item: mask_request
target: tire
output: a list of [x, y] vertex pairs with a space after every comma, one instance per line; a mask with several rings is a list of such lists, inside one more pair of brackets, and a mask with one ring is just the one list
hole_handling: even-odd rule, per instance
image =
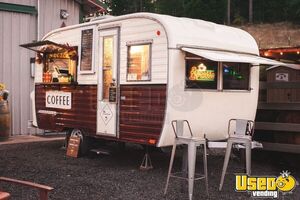
[[79, 155], [82, 156], [86, 155], [89, 152], [90, 148], [90, 138], [86, 136], [83, 130], [79, 129], [72, 129], [71, 133], [70, 131], [70, 136], [79, 137], [80, 139]]

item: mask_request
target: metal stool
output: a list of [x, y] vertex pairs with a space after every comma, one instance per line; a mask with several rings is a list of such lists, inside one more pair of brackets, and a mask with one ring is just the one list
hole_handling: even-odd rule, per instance
[[[227, 145], [225, 157], [223, 167], [220, 184], [219, 187], [219, 191], [221, 191], [223, 185], [226, 172], [230, 156], [232, 147], [232, 145], [237, 144], [241, 144], [245, 146], [246, 150], [246, 172], [248, 176], [251, 174], [251, 156], [252, 142], [252, 138], [254, 130], [254, 123], [252, 120], [238, 119], [230, 119], [228, 125], [228, 134], [229, 136], [227, 141]], [[231, 133], [230, 135], [231, 129], [231, 122], [232, 122], [235, 121], [235, 130], [232, 135]]]
[[[206, 146], [206, 141], [205, 137], [201, 138], [193, 137], [193, 136], [188, 120], [173, 120], [172, 123], [173, 130], [175, 134], [175, 140], [173, 146], [172, 151], [169, 168], [167, 180], [164, 192], [166, 196], [170, 177], [184, 179], [188, 181], [188, 185], [189, 197], [190, 200], [192, 199], [193, 191], [194, 181], [202, 179], [205, 179], [206, 188], [206, 192], [208, 196], [208, 180], [207, 169]], [[172, 173], [173, 161], [174, 161], [175, 153], [177, 145], [183, 145], [186, 147], [183, 156], [183, 167], [182, 172], [178, 172]], [[203, 144], [204, 153], [203, 151], [204, 174], [198, 177], [195, 177], [196, 154], [197, 147]], [[188, 124], [189, 133], [190, 131], [190, 136], [184, 136], [183, 131], [184, 133], [184, 123]], [[176, 131], [174, 127], [174, 123], [176, 123]], [[188, 170], [188, 177], [187, 175]]]

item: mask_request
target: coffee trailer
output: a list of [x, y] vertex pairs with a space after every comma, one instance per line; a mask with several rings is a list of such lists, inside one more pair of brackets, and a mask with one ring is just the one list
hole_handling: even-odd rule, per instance
[[35, 70], [35, 90], [32, 95], [33, 109], [33, 125], [41, 129], [60, 131], [67, 131], [73, 135], [79, 135], [83, 141], [87, 137], [94, 137], [111, 140], [136, 143], [161, 147], [172, 145], [174, 138], [171, 121], [175, 119], [185, 119], [190, 122], [194, 135], [199, 136], [205, 135], [210, 141], [226, 139], [227, 135], [227, 126], [230, 118], [242, 118], [254, 120], [257, 106], [259, 78], [259, 64], [278, 65], [278, 62], [264, 58], [259, 57], [259, 51], [255, 40], [246, 32], [239, 29], [200, 20], [147, 13], [136, 13], [117, 17], [102, 17], [86, 23], [53, 30], [44, 37], [42, 41], [21, 46], [37, 51]]

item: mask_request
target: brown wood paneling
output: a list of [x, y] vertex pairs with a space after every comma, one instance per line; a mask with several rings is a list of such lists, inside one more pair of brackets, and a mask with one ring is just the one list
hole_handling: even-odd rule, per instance
[[120, 107], [120, 120], [119, 131], [120, 139], [122, 140], [140, 143], [145, 144], [150, 144], [149, 141], [152, 140], [152, 145], [155, 145], [158, 140], [162, 130], [163, 122], [165, 114], [166, 102], [166, 85], [122, 85], [120, 89], [121, 94]]
[[[67, 128], [78, 128], [83, 129], [89, 132], [94, 134], [96, 133], [97, 105], [97, 85], [47, 85], [39, 84], [35, 86], [35, 96], [37, 117], [38, 127], [42, 129], [50, 130], [54, 130], [61, 131]], [[54, 91], [52, 90], [59, 91], [72, 92], [72, 109], [64, 109], [50, 108], [46, 107], [45, 98], [46, 91]], [[58, 113], [55, 115], [40, 113], [39, 114], [39, 110], [54, 111]]]
[[[277, 67], [273, 69], [267, 71], [267, 81], [266, 85], [267, 91], [267, 102], [270, 103], [295, 103], [300, 102], [300, 91], [299, 87], [300, 81], [300, 70], [298, 70], [281, 66], [283, 67]], [[284, 73], [288, 74], [288, 81], [277, 81], [275, 77], [276, 77], [276, 73]]]

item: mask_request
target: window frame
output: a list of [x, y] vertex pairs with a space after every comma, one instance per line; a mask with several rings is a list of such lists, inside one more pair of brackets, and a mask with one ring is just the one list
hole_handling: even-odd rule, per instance
[[223, 86], [224, 82], [223, 77], [223, 63], [227, 63], [228, 62], [224, 62], [212, 61], [218, 63], [218, 69], [217, 67], [218, 72], [217, 77], [217, 87], [216, 89], [200, 88], [191, 88], [187, 87], [186, 72], [187, 74], [187, 60], [204, 60], [213, 61], [202, 57], [194, 55], [192, 56], [185, 56], [185, 60], [184, 85], [184, 90], [187, 91], [199, 91], [224, 92], [249, 92], [252, 90], [251, 85], [251, 68], [255, 65], [253, 65], [250, 63], [246, 63], [244, 64], [249, 64], [249, 76], [248, 89], [224, 89]]
[[[115, 56], [116, 56], [114, 51], [115, 49], [115, 40], [114, 35], [105, 35], [107, 36], [103, 36], [102, 43], [102, 56], [101, 54], [102, 60], [102, 64], [101, 62], [102, 68], [102, 100], [104, 101], [108, 101], [109, 99], [109, 93], [108, 91], [108, 96], [106, 99], [104, 96], [105, 91], [104, 88], [104, 83], [105, 71], [110, 70], [112, 71], [112, 80], [115, 78], [113, 78], [114, 76], [113, 67], [116, 61], [115, 60]], [[105, 47], [104, 42], [106, 38], [112, 38], [113, 41], [112, 46], [112, 65], [108, 68], [104, 66], [104, 59]], [[113, 82], [114, 81], [110, 82], [113, 83]], [[110, 88], [109, 86], [108, 88]]]
[[[58, 53], [44, 53], [44, 55], [42, 57], [42, 63], [41, 61], [42, 69], [42, 73], [43, 71], [41, 82], [39, 83], [44, 84], [46, 84], [51, 85], [49, 84], [58, 85], [74, 85], [78, 84], [78, 58], [77, 59], [73, 59], [64, 57], [51, 57], [52, 54], [60, 54]], [[70, 62], [74, 62], [74, 69], [73, 81], [63, 82], [44, 82], [43, 79], [43, 75], [46, 69], [49, 70], [50, 63], [50, 59], [56, 60], [55, 59], [61, 60], [59, 59], [64, 59], [68, 60], [68, 71], [69, 73], [70, 63]], [[78, 47], [79, 46], [71, 46], [73, 49], [74, 47], [77, 54], [78, 57]]]
[[[213, 61], [200, 57], [186, 57], [185, 60], [185, 72], [184, 74], [185, 78], [184, 85], [185, 83], [184, 87], [185, 85], [185, 90], [201, 90], [218, 91], [219, 89], [219, 80], [218, 82], [219, 78], [220, 70], [219, 62]], [[206, 60], [212, 62], [216, 62], [218, 66], [217, 67], [217, 75], [216, 80], [217, 78], [217, 83], [215, 84], [218, 86], [214, 89], [202, 88], [193, 88], [187, 87], [187, 76], [186, 78], [187, 70], [187, 60]]]
[[[126, 74], [126, 82], [151, 82], [152, 80], [152, 40], [145, 40], [147, 41], [135, 42], [129, 42], [126, 44], [127, 48], [127, 57]], [[145, 45], [149, 45], [149, 59], [148, 63], [149, 67], [148, 72], [149, 70], [149, 79], [145, 80], [128, 80], [128, 72], [130, 60], [130, 47], [135, 46], [142, 46]]]
[[[77, 71], [78, 75], [92, 75], [96, 73], [95, 68], [95, 58], [96, 60], [94, 53], [96, 50], [96, 40], [98, 36], [98, 31], [97, 33], [96, 27], [92, 26], [88, 26], [80, 30], [80, 36], [78, 48], [78, 67]], [[92, 29], [93, 36], [92, 37], [92, 46], [91, 65], [91, 69], [89, 70], [83, 70], [81, 69], [82, 51], [82, 31], [88, 30], [91, 29]]]
[[244, 64], [248, 64], [249, 66], [249, 74], [248, 85], [248, 89], [224, 89], [223, 84], [224, 86], [223, 73], [223, 69], [224, 71], [223, 64], [224, 63], [230, 63], [228, 62], [220, 62], [222, 70], [222, 74], [221, 79], [222, 77], [222, 90], [225, 91], [251, 91], [251, 68], [254, 66], [250, 63], [241, 63]]

